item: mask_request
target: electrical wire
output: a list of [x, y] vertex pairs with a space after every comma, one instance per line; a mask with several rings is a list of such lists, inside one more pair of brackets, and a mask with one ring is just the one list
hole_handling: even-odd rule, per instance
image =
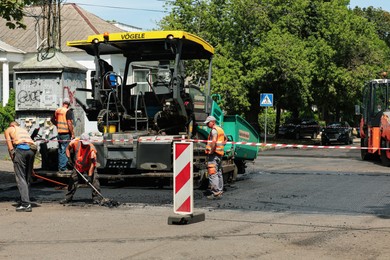
[[89, 6], [105, 8], [118, 9], [135, 10], [139, 11], [156, 12], [163, 13], [167, 13], [167, 11], [158, 10], [152, 9], [134, 8], [130, 7], [110, 6], [103, 5], [87, 4], [80, 3], [76, 2], [73, 3], [82, 6]]

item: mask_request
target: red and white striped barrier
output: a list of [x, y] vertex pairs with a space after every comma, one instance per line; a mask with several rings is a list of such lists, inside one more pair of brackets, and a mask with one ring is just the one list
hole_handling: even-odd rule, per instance
[[[231, 144], [252, 146], [269, 147], [273, 147], [296, 148], [302, 148], [325, 149], [346, 149], [365, 150], [369, 149], [380, 150], [390, 150], [390, 148], [372, 147], [348, 146], [332, 146], [314, 145], [292, 144], [284, 144], [266, 143], [244, 142], [223, 142], [223, 144]], [[165, 138], [161, 137], [144, 137], [138, 139], [138, 142], [153, 142], [166, 141], [170, 142], [177, 141], [182, 141], [196, 143], [206, 143], [212, 141], [195, 139], [175, 138], [169, 137]], [[94, 140], [93, 137], [90, 141], [93, 143], [105, 142], [112, 143], [133, 144], [135, 140], [131, 139], [118, 139]], [[58, 140], [37, 140], [37, 142], [58, 142]]]
[[184, 215], [189, 215], [193, 213], [193, 164], [192, 166], [193, 158], [193, 142], [175, 142], [173, 152], [174, 150], [174, 160], [173, 164], [174, 168], [174, 184], [173, 182], [174, 196], [173, 200], [174, 202], [174, 213]]

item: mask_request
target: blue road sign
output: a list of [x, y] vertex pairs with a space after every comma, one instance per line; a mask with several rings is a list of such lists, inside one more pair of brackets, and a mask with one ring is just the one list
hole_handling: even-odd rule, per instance
[[260, 106], [265, 107], [272, 107], [273, 105], [273, 94], [271, 93], [261, 93], [260, 96]]

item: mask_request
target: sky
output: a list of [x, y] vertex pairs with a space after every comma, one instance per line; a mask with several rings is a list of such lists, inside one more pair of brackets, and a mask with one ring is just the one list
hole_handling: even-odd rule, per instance
[[[75, 3], [84, 9], [100, 17], [105, 20], [112, 20], [140, 28], [144, 30], [150, 30], [157, 27], [156, 23], [166, 15], [164, 7], [164, 0], [113, 0], [109, 1], [105, 0], [63, 0], [64, 3]], [[355, 6], [364, 7], [372, 6], [376, 8], [382, 8], [382, 9], [390, 12], [390, 0], [350, 0], [350, 7], [354, 8]]]
[[163, 7], [165, 2], [161, 0], [113, 0], [109, 1], [105, 0], [63, 0], [63, 3], [75, 3], [87, 11], [96, 15], [105, 20], [114, 20], [118, 22], [133, 26], [138, 27], [144, 30], [150, 30], [157, 27], [156, 22], [160, 20], [168, 14], [163, 12], [165, 11]]
[[353, 8], [356, 6], [363, 7], [361, 8], [366, 7], [372, 6], [376, 8], [381, 8], [386, 11], [390, 12], [390, 1], [388, 0], [350, 0], [350, 7]]

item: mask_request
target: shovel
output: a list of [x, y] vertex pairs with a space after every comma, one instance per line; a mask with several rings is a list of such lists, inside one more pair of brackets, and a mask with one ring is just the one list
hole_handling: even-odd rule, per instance
[[52, 180], [53, 179], [46, 178], [35, 173], [35, 171], [32, 171], [32, 176], [35, 177], [36, 177], [50, 182], [63, 186], [55, 189], [65, 189], [67, 186], [67, 184], [66, 184]]
[[110, 208], [119, 206], [119, 202], [106, 198], [102, 195], [92, 183], [90, 183], [86, 177], [74, 167], [74, 169], [84, 180], [101, 198], [100, 204], [98, 205], [105, 206], [106, 206]]

